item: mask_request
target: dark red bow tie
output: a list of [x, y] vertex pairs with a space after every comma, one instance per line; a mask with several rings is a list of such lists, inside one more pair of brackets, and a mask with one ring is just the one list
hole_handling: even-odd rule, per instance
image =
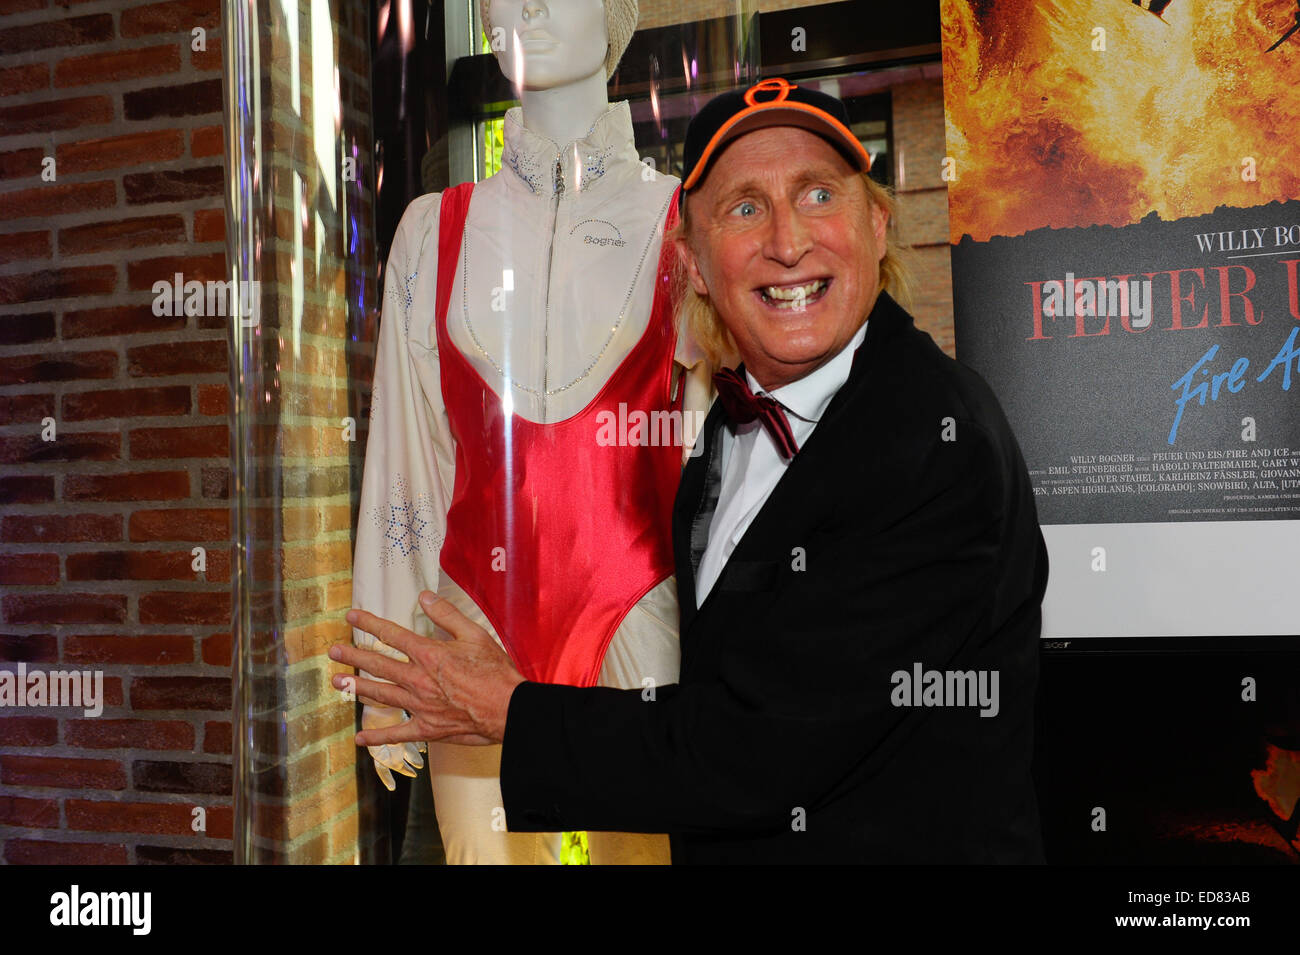
[[725, 368], [715, 374], [713, 380], [719, 397], [729, 418], [736, 424], [745, 424], [758, 419], [772, 438], [783, 457], [788, 460], [799, 450], [783, 408], [776, 400], [767, 395], [757, 396], [753, 394], [745, 378], [733, 370]]

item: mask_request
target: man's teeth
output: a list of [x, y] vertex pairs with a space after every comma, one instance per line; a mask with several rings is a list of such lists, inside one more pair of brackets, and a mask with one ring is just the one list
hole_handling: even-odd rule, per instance
[[764, 296], [772, 300], [794, 302], [801, 302], [813, 297], [823, 291], [828, 284], [828, 280], [822, 279], [796, 286], [768, 286], [763, 289]]

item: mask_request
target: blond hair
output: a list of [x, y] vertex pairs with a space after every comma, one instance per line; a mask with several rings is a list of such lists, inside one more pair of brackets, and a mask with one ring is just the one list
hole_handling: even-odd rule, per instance
[[[730, 363], [737, 354], [735, 342], [709, 298], [696, 292], [689, 281], [684, 264], [679, 254], [673, 276], [680, 304], [678, 316], [679, 330], [694, 337], [712, 364], [716, 366]], [[871, 178], [866, 171], [859, 174], [865, 186], [870, 202], [885, 213], [887, 218], [886, 251], [881, 261], [878, 280], [880, 290], [887, 293], [905, 308], [909, 308], [912, 300], [911, 280], [906, 253], [899, 244], [894, 229], [897, 202], [891, 191]], [[684, 202], [677, 223], [665, 236], [665, 241], [683, 241], [689, 245], [691, 230], [687, 209], [688, 203]]]

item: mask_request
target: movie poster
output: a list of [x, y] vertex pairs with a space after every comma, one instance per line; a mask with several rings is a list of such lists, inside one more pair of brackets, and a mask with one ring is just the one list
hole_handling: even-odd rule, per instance
[[[1298, 611], [1231, 614], [1222, 606], [1227, 594], [1266, 601], [1291, 583], [1270, 567], [1252, 581], [1241, 565], [1296, 560], [1300, 500], [1300, 330], [1300, 5], [1294, 0], [943, 0], [943, 52], [957, 357], [992, 384], [1022, 445], [1054, 563], [1047, 607], [1084, 615], [1076, 636], [1299, 632]], [[1207, 610], [1186, 614], [1161, 605], [1161, 595]], [[1128, 582], [1117, 582], [1107, 559], [1122, 561]]]

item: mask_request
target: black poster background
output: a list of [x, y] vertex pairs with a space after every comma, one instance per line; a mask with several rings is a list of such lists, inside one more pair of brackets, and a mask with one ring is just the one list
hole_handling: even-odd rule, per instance
[[[967, 236], [952, 249], [957, 357], [981, 373], [996, 391], [1019, 440], [1033, 481], [1043, 524], [1274, 519], [1300, 517], [1300, 333], [1294, 274], [1300, 259], [1300, 201], [1247, 209], [1221, 208], [1209, 215], [1164, 222], [1153, 214], [1135, 225], [1040, 230], [978, 243]], [[1145, 329], [1129, 331], [1119, 317], [1045, 317], [1035, 329], [1036, 283], [1064, 282], [1069, 272], [1078, 280], [1122, 277], [1151, 282], [1151, 322]], [[1216, 345], [1219, 351], [1195, 372], [1188, 388], [1206, 385], [1203, 408], [1195, 391], [1185, 404], [1173, 444], [1168, 442], [1183, 389], [1171, 387]], [[1230, 295], [1225, 313], [1220, 279], [1226, 266], [1231, 293], [1255, 284], [1246, 294], [1255, 312], [1249, 325], [1242, 297]], [[1175, 319], [1170, 272], [1189, 269], [1178, 276], [1181, 315]], [[1210, 400], [1214, 375], [1231, 373], [1237, 363], [1238, 375], [1220, 382], [1218, 399]]]

